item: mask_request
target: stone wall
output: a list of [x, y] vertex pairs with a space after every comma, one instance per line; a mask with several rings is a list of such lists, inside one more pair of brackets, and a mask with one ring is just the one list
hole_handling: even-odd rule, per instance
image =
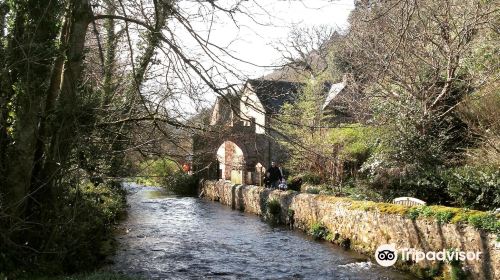
[[[265, 212], [265, 203], [270, 199], [276, 198], [281, 203], [281, 221], [288, 221], [296, 227], [307, 231], [311, 225], [318, 222], [326, 226], [333, 235], [340, 240], [349, 240], [351, 248], [372, 257], [377, 247], [382, 244], [395, 244], [397, 248], [412, 248], [424, 251], [440, 251], [444, 249], [458, 248], [462, 251], [482, 251], [481, 261], [468, 261], [463, 264], [463, 268], [470, 273], [472, 279], [500, 279], [500, 248], [495, 248], [497, 238], [496, 234], [486, 233], [467, 225], [457, 224], [440, 224], [435, 221], [426, 219], [419, 219], [413, 220], [399, 214], [381, 213], [381, 211], [353, 209], [350, 205], [349, 200], [336, 200], [331, 197], [319, 195], [268, 190], [261, 187], [240, 185], [234, 185], [229, 182], [217, 181], [203, 181], [201, 185], [200, 196], [230, 206], [235, 209], [261, 215]], [[424, 271], [436, 266], [436, 263], [422, 261], [417, 265], [409, 263], [397, 263], [400, 268], [409, 269], [413, 271]], [[289, 216], [293, 211], [293, 217]]]

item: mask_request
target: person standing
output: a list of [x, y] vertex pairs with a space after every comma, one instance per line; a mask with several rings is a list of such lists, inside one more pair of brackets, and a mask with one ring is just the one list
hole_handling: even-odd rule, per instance
[[267, 176], [270, 182], [271, 188], [276, 189], [283, 178], [282, 173], [280, 169], [276, 164], [274, 161], [272, 163], [271, 161], [271, 166], [268, 170], [267, 172]]

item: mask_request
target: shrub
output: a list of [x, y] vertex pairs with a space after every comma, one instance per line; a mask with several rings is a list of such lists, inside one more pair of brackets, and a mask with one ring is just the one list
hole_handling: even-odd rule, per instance
[[[446, 261], [450, 266], [450, 271], [448, 277], [452, 280], [461, 280], [468, 279], [467, 275], [464, 270], [463, 270], [461, 261], [456, 259], [448, 259], [447, 257]], [[456, 253], [456, 249], [448, 249], [447, 251], [451, 252], [455, 251]], [[448, 254], [445, 255], [448, 256]]]
[[164, 178], [172, 175], [179, 171], [179, 167], [176, 162], [169, 159], [151, 159], [140, 163], [138, 167], [139, 169], [138, 176], [136, 182], [139, 184], [153, 186], [160, 186], [164, 182]]
[[488, 210], [498, 208], [500, 208], [500, 169], [466, 166], [462, 166], [462, 167], [451, 169], [444, 172], [442, 177], [446, 178], [447, 191], [459, 206], [482, 210]]
[[162, 180], [162, 186], [168, 190], [176, 194], [181, 195], [192, 196], [197, 194], [198, 189], [199, 177], [195, 175], [192, 175], [179, 171], [167, 177]]
[[[500, 166], [500, 154], [498, 150], [498, 143], [500, 143], [500, 122], [497, 121], [500, 114], [500, 93], [497, 88], [500, 88], [500, 81], [492, 78], [490, 82], [482, 82], [482, 87], [477, 89], [474, 94], [468, 95], [458, 108], [460, 116], [467, 125], [473, 135], [477, 135], [478, 142], [466, 151], [468, 161], [474, 165]], [[493, 56], [487, 55], [478, 55], [480, 59], [490, 60], [485, 64], [481, 63], [481, 68], [486, 64], [494, 65], [498, 68], [498, 55]], [[482, 46], [476, 49], [479, 53], [489, 48], [485, 43]], [[495, 46], [497, 54], [500, 48]], [[490, 59], [495, 56], [497, 59]]]
[[321, 239], [325, 239], [329, 236], [329, 232], [327, 228], [322, 224], [318, 222], [316, 222], [312, 224], [309, 230], [309, 234], [314, 237], [313, 238], [317, 240]]
[[343, 193], [350, 198], [354, 200], [367, 200], [380, 202], [384, 201], [384, 199], [382, 195], [374, 190], [366, 186], [366, 184], [361, 184], [361, 183], [357, 185], [359, 186], [345, 188], [343, 189]]
[[[37, 274], [54, 275], [65, 273], [74, 273], [98, 266], [105, 256], [111, 254], [114, 248], [114, 241], [111, 231], [114, 224], [124, 211], [126, 206], [125, 193], [118, 184], [108, 182], [97, 187], [89, 182], [82, 182], [75, 186], [63, 185], [53, 191], [56, 198], [51, 205], [46, 207], [41, 224], [37, 227], [27, 226], [22, 235], [13, 228], [11, 234], [0, 228], [0, 237], [9, 239], [9, 243], [0, 242], [0, 265], [2, 272], [15, 279], [33, 273]], [[41, 236], [45, 236], [42, 249], [52, 254], [40, 254], [36, 252], [15, 244], [25, 244], [26, 240], [35, 240]]]
[[376, 132], [374, 128], [360, 125], [361, 124], [354, 124], [348, 127], [334, 128], [329, 131], [329, 137], [332, 144], [341, 147], [339, 151], [339, 158], [344, 161], [349, 162], [354, 162], [356, 166], [361, 165], [370, 155], [373, 149], [374, 135]]
[[293, 220], [295, 214], [295, 210], [290, 208], [287, 211], [287, 216], [290, 221], [294, 221]]
[[281, 209], [281, 205], [279, 201], [277, 199], [273, 198], [274, 199], [269, 199], [266, 204], [266, 209], [268, 214], [273, 217], [279, 217], [279, 216]]
[[428, 206], [415, 206], [417, 207], [413, 207], [408, 210], [407, 215], [410, 219], [414, 220], [419, 217], [429, 218], [436, 217], [436, 221], [441, 222], [445, 222], [450, 221], [454, 214], [452, 212], [448, 211], [437, 211], [432, 208]]
[[434, 204], [464, 207], [480, 210], [488, 210], [495, 209], [500, 207], [500, 170], [494, 168], [465, 166], [445, 169], [446, 168], [431, 168], [426, 170], [389, 168], [385, 167], [376, 167], [370, 166], [372, 173], [368, 174], [368, 189], [378, 193], [386, 199], [390, 199], [401, 196], [411, 196], [425, 200], [429, 204]]

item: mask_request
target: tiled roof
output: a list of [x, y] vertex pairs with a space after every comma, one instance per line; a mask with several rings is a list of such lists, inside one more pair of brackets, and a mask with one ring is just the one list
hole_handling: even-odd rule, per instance
[[300, 90], [305, 84], [294, 82], [285, 81], [265, 80], [260, 79], [258, 80], [251, 79], [246, 82], [256, 94], [259, 99], [264, 107], [267, 113], [273, 114], [278, 113], [285, 103], [292, 103], [295, 101]]

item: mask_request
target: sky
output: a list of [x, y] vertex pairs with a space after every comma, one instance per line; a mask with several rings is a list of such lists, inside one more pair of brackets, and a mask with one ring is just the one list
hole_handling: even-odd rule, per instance
[[[323, 25], [339, 29], [345, 29], [350, 11], [354, 8], [353, 0], [264, 0], [243, 1], [242, 10], [247, 13], [235, 13], [236, 25], [228, 15], [221, 13], [216, 13], [212, 20], [197, 20], [193, 17], [193, 24], [200, 34], [208, 35], [207, 30], [211, 29], [209, 38], [211, 42], [219, 46], [223, 46], [229, 52], [240, 59], [259, 65], [265, 66], [274, 65], [280, 62], [281, 55], [275, 48], [279, 42], [286, 39], [293, 27], [309, 27]], [[269, 68], [257, 67], [232, 60], [230, 63], [246, 75], [254, 78], [270, 72]], [[200, 5], [189, 1], [184, 1], [180, 4], [188, 13], [195, 14]], [[180, 30], [179, 36], [189, 48], [192, 43]], [[235, 1], [219, 0], [220, 5], [225, 7], [224, 2], [228, 5]], [[245, 14], [252, 14], [251, 18]]]
[[[345, 30], [348, 24], [347, 19], [354, 6], [354, 0], [226, 0], [217, 0], [213, 3], [229, 9], [235, 2], [241, 2], [241, 12], [234, 13], [233, 19], [225, 12], [214, 12], [213, 8], [209, 3], [204, 5], [195, 0], [184, 0], [179, 3], [179, 7], [192, 28], [200, 37], [221, 48], [211, 47], [213, 57], [209, 58], [200, 45], [179, 21], [174, 20], [169, 23], [169, 28], [172, 32], [173, 39], [192, 60], [203, 65], [218, 84], [222, 85], [237, 84], [241, 85], [247, 78], [258, 78], [273, 71], [275, 66], [283, 63], [282, 55], [276, 48], [280, 42], [285, 42], [293, 28], [325, 26], [339, 30]], [[213, 104], [216, 94], [207, 87], [207, 91], [199, 101], [194, 101], [185, 94], [185, 90], [180, 91], [172, 107], [177, 108], [183, 108], [182, 112], [194, 113]], [[214, 59], [222, 61], [220, 65], [214, 64]]]

